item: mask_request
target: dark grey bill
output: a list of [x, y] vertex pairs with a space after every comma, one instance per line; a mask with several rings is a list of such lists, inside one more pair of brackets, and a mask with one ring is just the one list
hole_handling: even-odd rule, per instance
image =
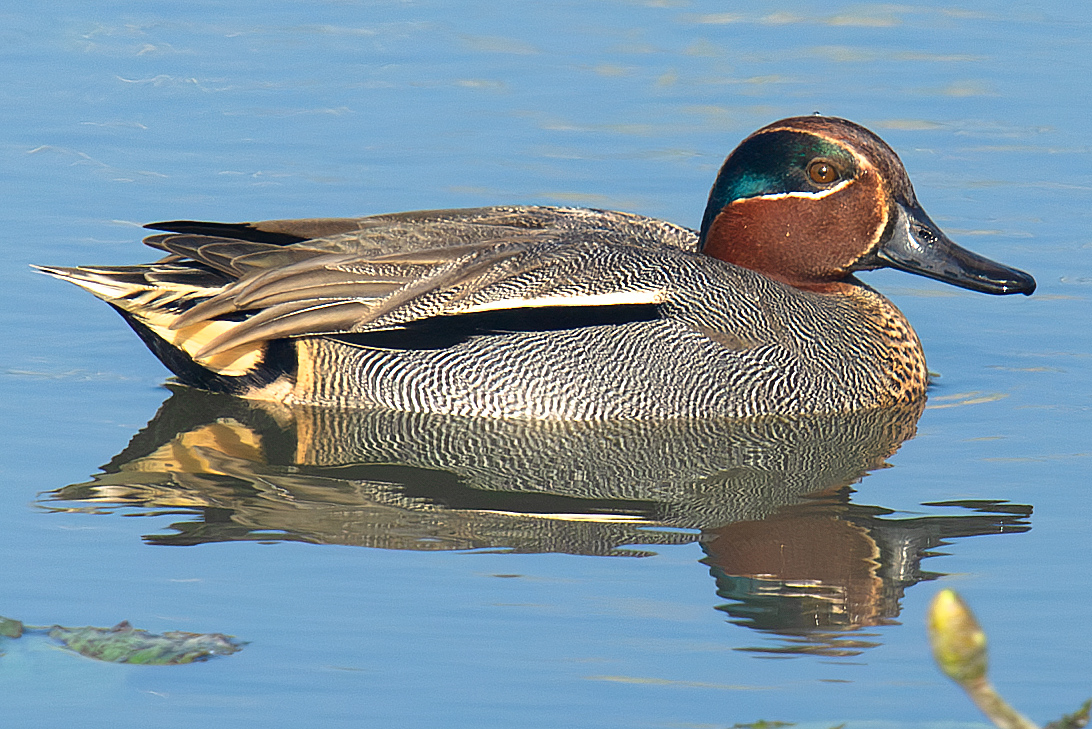
[[942, 232], [919, 205], [905, 205], [899, 202], [896, 206], [897, 215], [887, 237], [861, 265], [862, 269], [889, 267], [928, 277], [978, 292], [1001, 295], [1019, 293], [1030, 295], [1036, 288], [1035, 278], [1024, 272], [998, 263], [960, 247]]

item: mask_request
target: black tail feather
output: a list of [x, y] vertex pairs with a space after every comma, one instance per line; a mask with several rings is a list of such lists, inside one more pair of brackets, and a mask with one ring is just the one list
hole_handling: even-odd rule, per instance
[[146, 224], [143, 228], [182, 234], [204, 235], [245, 241], [278, 245], [288, 245], [306, 240], [307, 238], [287, 233], [259, 229], [249, 223], [221, 223], [183, 220], [159, 222]]
[[237, 395], [244, 395], [254, 389], [264, 387], [284, 376], [295, 377], [297, 362], [295, 344], [289, 339], [274, 340], [266, 343], [262, 361], [249, 372], [238, 376], [221, 375], [197, 363], [184, 351], [170, 344], [137, 318], [119, 307], [111, 304], [119, 313], [156, 357], [184, 384], [213, 392]]

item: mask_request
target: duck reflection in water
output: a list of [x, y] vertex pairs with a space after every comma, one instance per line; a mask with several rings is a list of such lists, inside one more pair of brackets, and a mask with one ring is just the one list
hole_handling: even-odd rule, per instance
[[994, 501], [959, 501], [928, 503], [922, 506], [963, 511], [954, 515], [891, 519], [892, 510], [849, 503], [850, 489], [841, 489], [785, 508], [765, 520], [733, 522], [704, 533], [705, 561], [717, 582], [717, 594], [733, 601], [717, 607], [731, 616], [733, 622], [787, 639], [779, 645], [741, 649], [766, 654], [848, 656], [877, 645], [874, 634], [860, 633], [858, 629], [895, 623], [905, 588], [943, 575], [921, 570], [921, 558], [934, 555], [929, 550], [960, 537], [1028, 531], [1031, 507]]
[[919, 562], [934, 548], [958, 537], [1026, 531], [1031, 507], [991, 502], [931, 504], [926, 509], [946, 507], [944, 514], [895, 519], [889, 509], [852, 503], [852, 485], [883, 463], [914, 431], [924, 403], [829, 416], [610, 422], [513, 421], [379, 410], [344, 410], [260, 403], [172, 385], [173, 393], [153, 420], [93, 480], [45, 494], [41, 502], [50, 509], [96, 513], [138, 508], [143, 515], [189, 514], [192, 518], [171, 525], [174, 533], [146, 536], [149, 544], [182, 546], [224, 541], [292, 541], [415, 550], [472, 550], [646, 557], [649, 546], [700, 543], [731, 620], [772, 635], [765, 652], [848, 655], [875, 643], [858, 629], [894, 622], [904, 588], [937, 575], [921, 571]]

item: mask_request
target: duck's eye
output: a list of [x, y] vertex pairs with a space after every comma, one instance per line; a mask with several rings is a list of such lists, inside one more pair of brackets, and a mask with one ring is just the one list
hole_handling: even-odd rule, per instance
[[807, 169], [808, 176], [814, 183], [822, 185], [827, 185], [834, 182], [839, 179], [840, 175], [838, 169], [828, 162], [823, 160], [814, 160], [809, 165]]

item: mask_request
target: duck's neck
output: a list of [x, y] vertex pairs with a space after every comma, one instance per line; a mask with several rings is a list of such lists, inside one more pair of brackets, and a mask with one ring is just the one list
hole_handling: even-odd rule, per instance
[[[833, 237], [838, 233], [820, 219], [811, 223], [805, 219], [814, 211], [807, 201], [778, 200], [780, 215], [772, 216], [765, 200], [740, 200], [726, 207], [715, 218], [698, 244], [704, 254], [754, 271], [799, 289], [823, 293], [836, 293], [854, 279], [845, 272], [855, 255], [842, 249], [846, 245]], [[802, 239], [801, 230], [817, 235], [818, 239]]]

